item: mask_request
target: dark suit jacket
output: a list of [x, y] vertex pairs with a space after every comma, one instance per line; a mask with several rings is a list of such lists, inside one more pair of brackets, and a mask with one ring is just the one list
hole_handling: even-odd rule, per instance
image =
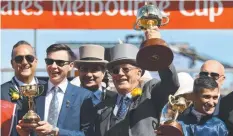
[[[14, 82], [11, 81], [13, 80], [9, 81], [1, 85], [1, 100], [4, 100], [17, 104], [16, 109], [15, 117], [13, 118], [15, 118], [13, 127], [12, 134], [10, 135], [14, 136], [17, 135], [16, 129], [15, 128], [18, 123], [18, 121], [22, 119], [22, 118], [28, 111], [28, 101], [24, 99], [15, 100], [11, 100], [11, 97], [9, 93], [10, 92], [10, 88], [15, 88], [16, 90]], [[42, 80], [38, 80], [38, 84], [45, 84], [46, 82]]]
[[96, 122], [96, 132], [95, 136], [151, 136], [155, 135], [154, 131], [157, 127], [159, 123], [160, 112], [162, 108], [168, 100], [168, 94], [174, 94], [179, 87], [178, 77], [175, 69], [172, 64], [169, 68], [159, 71], [159, 76], [160, 74], [161, 81], [154, 79], [146, 83], [143, 88], [143, 94], [135, 99], [130, 106], [125, 119], [117, 121], [117, 122], [113, 124], [109, 122], [113, 117], [113, 110], [116, 103], [117, 95], [116, 95], [110, 99], [106, 100], [98, 106], [97, 114], [99, 114], [98, 118], [98, 122]]
[[[63, 99], [63, 100], [61, 109], [58, 120], [57, 126], [59, 129], [59, 136], [84, 136], [84, 134], [87, 136], [93, 136], [94, 129], [93, 126], [96, 113], [95, 115], [95, 110], [93, 106], [91, 98], [92, 94], [89, 90], [76, 86], [75, 86], [70, 83], [69, 82]], [[40, 96], [41, 97], [36, 98], [36, 111], [40, 116], [42, 121], [43, 119], [44, 121], [44, 107], [48, 105], [45, 105], [45, 99], [47, 88], [47, 84], [46, 84], [44, 93]]]
[[220, 107], [219, 114], [220, 119], [222, 119], [225, 123], [229, 131], [229, 136], [233, 136], [233, 103], [232, 105], [233, 99], [233, 92], [231, 92], [231, 93], [221, 99], [220, 103]]

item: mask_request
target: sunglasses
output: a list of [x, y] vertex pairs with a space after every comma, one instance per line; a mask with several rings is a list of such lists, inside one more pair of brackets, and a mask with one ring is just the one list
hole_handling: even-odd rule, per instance
[[45, 62], [47, 65], [52, 65], [55, 61], [56, 65], [57, 65], [61, 67], [63, 67], [65, 65], [69, 65], [70, 63], [70, 61], [60, 60], [56, 60], [47, 58], [46, 57]]
[[119, 74], [119, 73], [121, 69], [123, 73], [126, 74], [132, 70], [138, 68], [136, 67], [129, 68], [127, 67], [119, 68], [121, 67], [116, 67], [109, 71], [110, 73], [111, 74]]
[[35, 58], [33, 55], [27, 55], [23, 56], [19, 55], [20, 56], [16, 56], [14, 59], [15, 62], [19, 64], [21, 64], [24, 59], [25, 58], [28, 63], [30, 63], [34, 62]]
[[103, 70], [105, 69], [100, 66], [94, 66], [90, 67], [80, 66], [79, 69], [81, 72], [89, 72], [94, 73], [100, 71], [105, 71]]
[[210, 78], [211, 76], [214, 80], [218, 80], [220, 77], [220, 75], [218, 73], [212, 72], [201, 72], [200, 71], [199, 76], [209, 76], [210, 74]]

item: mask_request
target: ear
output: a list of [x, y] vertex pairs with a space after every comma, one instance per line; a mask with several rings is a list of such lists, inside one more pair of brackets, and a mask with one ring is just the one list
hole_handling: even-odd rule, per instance
[[69, 71], [71, 71], [72, 70], [74, 66], [74, 62], [71, 62], [69, 65]]
[[11, 65], [14, 70], [13, 64], [13, 60], [11, 60]]
[[140, 78], [142, 75], [142, 70], [140, 69], [138, 69], [138, 74], [137, 74]]

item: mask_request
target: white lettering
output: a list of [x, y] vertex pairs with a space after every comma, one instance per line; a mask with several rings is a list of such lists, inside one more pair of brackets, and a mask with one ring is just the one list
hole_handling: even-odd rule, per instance
[[203, 10], [201, 13], [200, 7], [201, 3], [200, 5], [200, 1], [196, 1], [195, 4], [195, 12], [197, 16], [208, 16], [208, 1], [203, 1]]
[[128, 7], [126, 8], [124, 3], [127, 1], [120, 1], [120, 14], [123, 16], [132, 16], [133, 15], [132, 6], [132, 1], [128, 1], [128, 5], [127, 3]]
[[179, 7], [181, 14], [185, 15], [186, 16], [194, 16], [195, 13], [194, 12], [190, 12], [190, 13], [186, 11], [184, 7], [184, 2], [185, 4], [184, 0], [181, 0], [179, 3]]
[[144, 0], [136, 0], [138, 1], [134, 1], [134, 15], [137, 16], [137, 12], [139, 8], [139, 4], [141, 3], [145, 3]]
[[[57, 10], [59, 13], [59, 15], [64, 15], [65, 13], [64, 14], [65, 8], [66, 6], [67, 8], [67, 15], [72, 15], [71, 8], [71, 2], [70, 4], [71, 1], [53, 1], [52, 6], [53, 4], [52, 9], [52, 13], [53, 15], [57, 15]], [[60, 2], [64, 3], [63, 4], [62, 6]], [[58, 9], [56, 8], [58, 5]]]
[[[218, 16], [222, 14], [223, 12], [223, 5], [221, 1], [210, 1], [210, 5], [209, 18], [210, 22], [214, 22], [215, 20], [215, 16]], [[214, 3], [217, 3], [218, 7], [217, 5], [218, 9], [217, 7], [217, 11], [215, 14]]]
[[171, 15], [170, 14], [170, 12], [166, 12], [168, 13], [164, 12], [164, 9], [168, 8], [170, 6], [170, 2], [166, 0], [167, 1], [161, 1], [159, 4], [159, 8], [162, 14], [162, 15], [167, 16]]
[[89, 8], [89, 1], [85, 1], [85, 15], [88, 16], [90, 15]]
[[23, 1], [21, 6], [22, 8], [22, 12], [24, 15], [28, 15], [28, 16], [33, 14], [33, 12], [31, 12], [33, 11], [29, 12], [26, 10], [32, 6], [32, 1]]
[[[103, 8], [103, 3], [100, 1], [92, 1], [91, 6], [91, 14], [95, 16], [100, 16], [103, 12], [104, 6]], [[95, 8], [99, 6], [96, 6], [96, 4], [100, 6], [99, 7], [98, 11], [96, 11], [97, 9]]]
[[12, 15], [12, 6], [11, 1], [7, 1], [7, 4], [3, 6], [1, 6], [1, 15]]
[[[107, 15], [112, 16], [116, 15], [118, 12], [118, 5], [117, 1], [112, 1], [108, 1], [105, 6], [106, 6], [105, 9]], [[113, 2], [114, 8], [113, 6], [113, 11], [110, 11], [110, 6], [111, 2]]]
[[[74, 15], [80, 16], [84, 15], [84, 12], [79, 12], [78, 9], [82, 8], [83, 4], [84, 5], [83, 1], [74, 1], [73, 4], [73, 11]], [[79, 4], [77, 7], [77, 2], [79, 2]]]
[[15, 15], [19, 15], [19, 1], [14, 1], [14, 6], [15, 4], [14, 9], [14, 13]]
[[38, 2], [40, 1], [34, 1], [34, 5], [39, 11], [38, 12], [34, 12], [34, 15], [38, 16], [42, 14], [43, 12], [43, 8]]

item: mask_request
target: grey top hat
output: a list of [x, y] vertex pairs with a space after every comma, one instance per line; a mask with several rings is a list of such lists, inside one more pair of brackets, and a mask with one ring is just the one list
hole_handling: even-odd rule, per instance
[[[121, 64], [131, 64], [137, 66], [138, 66], [136, 62], [136, 57], [139, 50], [137, 47], [131, 44], [127, 44], [123, 43], [125, 44], [119, 44], [111, 48], [110, 51], [111, 60], [107, 65], [107, 69], [110, 70], [116, 65]], [[144, 70], [143, 69], [142, 75], [144, 74]]]
[[91, 44], [87, 44], [89, 45], [84, 45], [79, 48], [80, 59], [79, 60], [75, 60], [75, 65], [78, 66], [81, 64], [86, 63], [97, 63], [103, 65], [107, 64], [109, 62], [106, 60], [104, 60], [104, 56], [105, 48], [103, 46]]

